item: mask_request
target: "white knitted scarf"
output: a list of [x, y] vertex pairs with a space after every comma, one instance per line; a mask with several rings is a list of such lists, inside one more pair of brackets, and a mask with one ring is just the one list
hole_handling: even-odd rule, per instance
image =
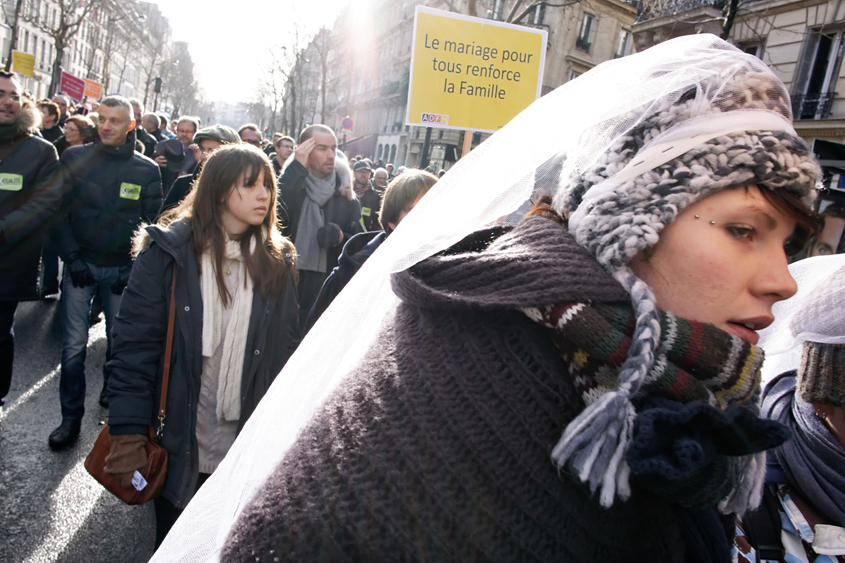
[[[240, 270], [244, 280], [243, 284], [239, 283], [230, 303], [231, 315], [225, 335], [222, 335], [222, 357], [220, 363], [216, 410], [218, 420], [237, 421], [240, 417], [240, 393], [245, 349], [253, 297], [253, 282], [243, 262], [239, 242], [227, 239], [224, 250], [224, 258], [241, 262]], [[221, 342], [223, 303], [218, 287], [213, 257], [209, 248], [202, 254], [200, 280], [203, 304], [202, 353], [204, 357], [212, 357]], [[255, 248], [255, 238], [251, 242], [251, 253]]]

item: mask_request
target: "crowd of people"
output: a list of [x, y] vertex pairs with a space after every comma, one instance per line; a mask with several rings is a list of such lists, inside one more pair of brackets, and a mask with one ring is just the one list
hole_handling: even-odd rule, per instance
[[[256, 124], [246, 124], [237, 131], [221, 124], [202, 127], [198, 118], [183, 116], [170, 122], [161, 114], [145, 113], [141, 101], [109, 95], [94, 108], [72, 105], [65, 95], [34, 102], [13, 74], [1, 74], [4, 172], [14, 182], [1, 194], [3, 267], [0, 276], [3, 334], [1, 395], [4, 400], [12, 380], [14, 313], [18, 302], [60, 294], [63, 341], [60, 383], [61, 423], [48, 437], [49, 446], [59, 452], [76, 443], [85, 411], [85, 361], [90, 323], [105, 317], [107, 344], [100, 404], [109, 410], [113, 448], [106, 467], [129, 484], [147, 439], [145, 412], [156, 407], [138, 398], [154, 392], [164, 349], [157, 349], [167, 328], [168, 285], [174, 270], [179, 331], [173, 356], [168, 403], [168, 429], [163, 441], [171, 453], [166, 489], [155, 501], [159, 543], [193, 493], [222, 460], [239, 430], [300, 341], [313, 304], [320, 294], [321, 309], [310, 317], [312, 325], [353, 272], [345, 268], [321, 295], [323, 283], [338, 263], [346, 243], [356, 238], [343, 260], [362, 261], [360, 249], [372, 252], [436, 179], [424, 171], [408, 170], [388, 188], [386, 169], [380, 167], [372, 180], [373, 162], [359, 156], [346, 160], [331, 129], [320, 125], [306, 127], [297, 140], [279, 133], [266, 141]], [[378, 219], [384, 201], [388, 213], [384, 228]], [[416, 188], [419, 175], [431, 178]], [[59, 285], [59, 259], [64, 268]]]
[[[320, 123], [266, 138], [254, 123], [236, 129], [145, 112], [142, 102], [109, 95], [95, 107], [72, 107], [67, 97], [33, 101], [12, 74], [0, 73], [0, 399], [8, 393], [12, 372], [16, 303], [60, 292], [63, 334], [60, 389], [61, 423], [48, 437], [49, 446], [59, 452], [76, 443], [84, 410], [88, 326], [101, 307], [108, 335], [100, 404], [108, 409], [110, 448], [105, 470], [125, 487], [137, 487], [150, 439], [159, 439], [169, 456], [163, 490], [155, 499], [157, 557], [165, 561], [212, 556], [224, 561], [454, 560], [459, 561], [845, 561], [845, 330], [839, 296], [845, 265], [839, 256], [800, 257], [835, 254], [842, 238], [826, 242], [825, 220], [814, 201], [823, 172], [808, 145], [794, 132], [787, 89], [762, 62], [709, 35], [678, 39], [598, 68], [543, 106], [572, 112], [572, 99], [597, 99], [624, 82], [632, 95], [580, 113], [579, 131], [537, 128], [539, 110], [530, 108], [429, 195], [442, 175], [342, 153], [334, 130]], [[785, 334], [803, 353], [765, 381], [760, 369], [773, 334]], [[333, 333], [332, 315], [362, 313], [357, 330]], [[496, 164], [528, 147], [534, 153], [501, 172]], [[346, 347], [360, 337], [368, 344], [349, 368]], [[808, 295], [796, 280], [823, 280]], [[256, 449], [271, 434], [278, 449]], [[787, 315], [779, 302], [798, 303]]]

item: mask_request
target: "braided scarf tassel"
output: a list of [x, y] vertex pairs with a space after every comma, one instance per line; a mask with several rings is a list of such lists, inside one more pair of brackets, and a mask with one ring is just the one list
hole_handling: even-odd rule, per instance
[[624, 500], [630, 496], [629, 469], [624, 459], [628, 445], [631, 440], [636, 413], [631, 399], [638, 391], [654, 360], [654, 354], [660, 340], [660, 325], [655, 296], [647, 284], [635, 276], [628, 266], [623, 266], [613, 276], [630, 292], [635, 309], [636, 321], [632, 342], [626, 359], [619, 372], [615, 389], [605, 394], [579, 414], [566, 428], [560, 440], [552, 451], [552, 458], [560, 469], [568, 462], [581, 481], [589, 482], [592, 493], [600, 487], [600, 505], [609, 508], [617, 495]]

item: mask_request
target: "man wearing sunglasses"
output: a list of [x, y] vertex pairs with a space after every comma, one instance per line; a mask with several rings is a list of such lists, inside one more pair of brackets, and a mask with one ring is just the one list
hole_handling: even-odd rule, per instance
[[261, 148], [263, 141], [263, 136], [257, 125], [251, 123], [240, 126], [238, 132], [242, 142], [251, 144], [257, 148]]

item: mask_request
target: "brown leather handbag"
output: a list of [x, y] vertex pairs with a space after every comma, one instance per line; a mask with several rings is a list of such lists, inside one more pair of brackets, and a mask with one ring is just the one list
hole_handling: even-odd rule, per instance
[[132, 505], [145, 503], [159, 495], [165, 481], [168, 457], [167, 452], [160, 444], [164, 426], [167, 393], [170, 370], [170, 363], [175, 317], [175, 299], [176, 265], [174, 262], [165, 350], [165, 354], [159, 412], [158, 414], [159, 424], [157, 431], [150, 427], [149, 432], [150, 438], [145, 448], [147, 456], [147, 466], [139, 471], [147, 483], [139, 492], [134, 486], [124, 487], [113, 477], [104, 470], [106, 457], [110, 451], [110, 438], [108, 425], [102, 430], [84, 464], [85, 468], [99, 483], [125, 503]]

